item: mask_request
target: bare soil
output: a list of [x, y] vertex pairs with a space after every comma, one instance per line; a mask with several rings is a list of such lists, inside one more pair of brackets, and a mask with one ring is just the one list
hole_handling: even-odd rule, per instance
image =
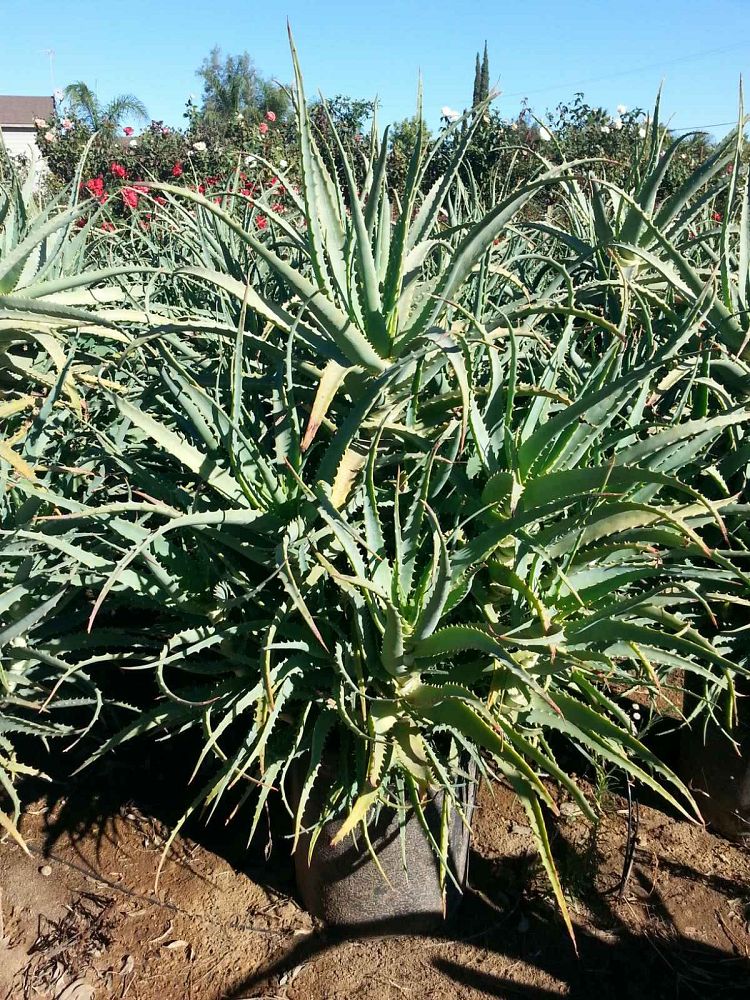
[[633, 865], [621, 899], [618, 894], [627, 837], [625, 801], [608, 794], [604, 818], [593, 833], [568, 802], [554, 827], [553, 844], [575, 923], [578, 956], [566, 933], [538, 863], [523, 811], [503, 786], [484, 787], [480, 793], [468, 891], [458, 917], [436, 934], [385, 936], [374, 927], [352, 935], [315, 925], [295, 900], [287, 843], [245, 849], [242, 818], [228, 829], [196, 826], [177, 838], [155, 891], [154, 880], [166, 837], [175, 818], [167, 786], [151, 783], [164, 797], [147, 802], [127, 790], [147, 784], [148, 762], [123, 776], [116, 768], [39, 795], [29, 805], [22, 828], [32, 854], [27, 856], [11, 841], [0, 844], [0, 1000], [239, 1000], [252, 997], [279, 1000], [371, 1000], [577, 997], [585, 1000], [750, 997], [750, 852], [745, 848], [643, 804]]

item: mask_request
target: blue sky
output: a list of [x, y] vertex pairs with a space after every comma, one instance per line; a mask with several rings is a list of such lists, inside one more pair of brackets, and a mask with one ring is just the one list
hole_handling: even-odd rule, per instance
[[609, 0], [464, 0], [411, 3], [406, 0], [316, 0], [257, 3], [253, 0], [214, 0], [198, 4], [189, 0], [32, 0], [25, 2], [0, 1], [0, 93], [50, 93], [49, 48], [54, 50], [54, 81], [58, 88], [75, 79], [84, 79], [105, 99], [127, 90], [145, 101], [151, 117], [180, 126], [187, 96], [201, 93], [195, 70], [214, 43], [233, 53], [247, 49], [262, 73], [287, 82], [291, 75], [285, 21], [290, 17], [309, 92], [380, 98], [383, 122], [413, 114], [418, 73], [423, 73], [426, 117], [435, 124], [443, 104], [461, 110], [470, 102], [475, 51], [488, 41], [492, 79], [504, 91], [497, 106], [507, 117], [515, 113], [524, 95], [539, 114], [582, 89], [591, 104], [651, 107], [660, 80], [665, 82], [663, 105], [676, 129], [711, 125], [717, 135], [728, 129], [720, 124], [736, 119], [739, 74], [750, 79], [750, 0], [631, 0], [615, 5]]

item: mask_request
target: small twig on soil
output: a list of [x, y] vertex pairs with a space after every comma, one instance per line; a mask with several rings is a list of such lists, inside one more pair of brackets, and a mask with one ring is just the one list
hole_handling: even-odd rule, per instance
[[717, 909], [715, 912], [719, 923], [730, 942], [738, 955], [744, 955], [745, 958], [748, 958], [748, 949], [746, 945], [740, 944], [737, 942], [730, 930], [721, 912]]
[[160, 935], [155, 938], [149, 939], [149, 944], [156, 944], [160, 943], [164, 941], [169, 937], [172, 932], [173, 926], [173, 921], [170, 919], [169, 923], [165, 931]]
[[465, 890], [477, 896], [483, 903], [502, 915], [506, 916], [508, 912], [507, 910], [499, 906], [486, 895], [483, 891], [467, 882]]
[[407, 996], [409, 995], [407, 991], [401, 985], [396, 982], [392, 980], [388, 979], [386, 981], [404, 995]]

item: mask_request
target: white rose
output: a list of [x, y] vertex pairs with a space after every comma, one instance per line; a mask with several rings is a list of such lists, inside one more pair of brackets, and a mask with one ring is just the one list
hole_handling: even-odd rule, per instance
[[134, 139], [130, 140], [129, 145], [132, 148], [136, 148], [138, 145], [138, 141]]
[[206, 142], [200, 141], [193, 144], [193, 149], [198, 152], [202, 152], [206, 151], [207, 147]]
[[284, 169], [288, 166], [288, 162], [285, 160], [280, 160], [279, 165], [280, 169]]
[[48, 123], [44, 119], [40, 118], [35, 118], [34, 123], [35, 127], [40, 128], [38, 129], [46, 128]]
[[639, 128], [638, 133], [640, 138], [645, 138], [647, 133], [646, 128], [642, 126], [642, 127]]
[[460, 113], [456, 111], [448, 106], [443, 106], [441, 109], [441, 117], [446, 119], [450, 122], [455, 122], [461, 117]]
[[610, 128], [606, 125], [601, 127], [601, 132], [605, 134], [609, 134], [610, 132]]
[[52, 143], [57, 142], [57, 137], [54, 132], [48, 131], [44, 137], [47, 142]]
[[542, 141], [546, 142], [550, 141], [552, 137], [550, 132], [543, 126], [540, 126], [539, 131], [539, 137]]
[[613, 128], [618, 131], [622, 129], [623, 127], [623, 123], [622, 121], [619, 117], [613, 120]]
[[616, 110], [618, 115], [622, 115], [626, 113], [628, 109], [626, 108], [628, 107], [622, 104], [618, 104], [620, 105], [617, 105]]

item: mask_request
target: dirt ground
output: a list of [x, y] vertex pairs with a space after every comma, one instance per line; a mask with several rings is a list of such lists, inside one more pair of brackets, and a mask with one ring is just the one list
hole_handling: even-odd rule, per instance
[[578, 957], [567, 937], [538, 864], [523, 811], [502, 786], [481, 789], [468, 890], [459, 915], [438, 934], [407, 936], [346, 935], [314, 925], [295, 900], [287, 845], [278, 841], [264, 854], [263, 846], [246, 851], [237, 822], [229, 834], [196, 825], [177, 840], [155, 892], [154, 880], [164, 841], [174, 817], [164, 797], [146, 801], [131, 789], [160, 786], [142, 779], [149, 774], [147, 762], [122, 774], [116, 768], [55, 789], [29, 803], [23, 827], [32, 855], [8, 841], [0, 845], [0, 1000], [239, 1000], [252, 997], [279, 1000], [423, 1000], [574, 997], [588, 1000], [750, 997], [750, 852], [652, 807], [642, 806], [633, 866], [621, 900], [618, 896], [626, 839], [625, 802], [612, 795], [595, 836], [566, 802], [552, 839], [576, 926]]

